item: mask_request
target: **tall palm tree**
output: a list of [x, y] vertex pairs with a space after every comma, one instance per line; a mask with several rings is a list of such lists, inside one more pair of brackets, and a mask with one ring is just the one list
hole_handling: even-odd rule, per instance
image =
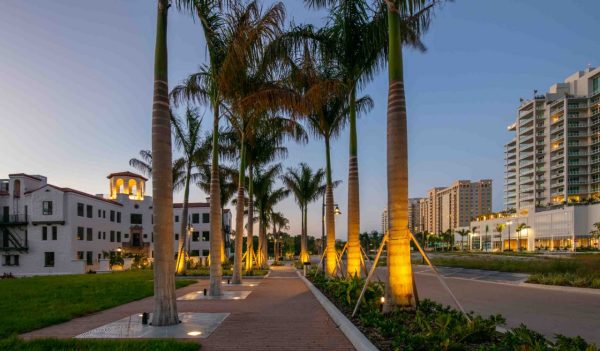
[[494, 229], [498, 234], [500, 236], [500, 240], [502, 244], [502, 232], [503, 232], [506, 225], [507, 224], [501, 223], [497, 223]]
[[[213, 127], [211, 161], [210, 186], [209, 190], [210, 198], [210, 216], [211, 220], [210, 233], [222, 233], [222, 206], [220, 193], [219, 170], [219, 150], [218, 145], [220, 112], [224, 99], [220, 83], [222, 78], [223, 66], [228, 54], [232, 53], [231, 46], [232, 39], [227, 30], [222, 12], [223, 0], [177, 0], [176, 4], [178, 8], [196, 15], [202, 27], [206, 42], [209, 64], [202, 66], [200, 72], [193, 74], [182, 83], [174, 88], [171, 95], [175, 102], [182, 101], [209, 102], [213, 110]], [[210, 274], [209, 295], [214, 296], [221, 295], [222, 261], [221, 253], [222, 241], [218, 235], [212, 235], [210, 242]]]
[[319, 39], [323, 43], [322, 47], [340, 68], [340, 76], [348, 90], [349, 134], [348, 207], [348, 230], [347, 273], [360, 276], [361, 263], [361, 252], [359, 239], [360, 223], [359, 183], [358, 160], [358, 149], [356, 121], [357, 113], [356, 107], [357, 93], [365, 84], [371, 81], [376, 73], [384, 66], [387, 50], [387, 28], [385, 6], [377, 6], [374, 11], [364, 0], [304, 0], [309, 6], [318, 8], [329, 7], [328, 25], [320, 31]]
[[410, 234], [408, 230], [408, 182], [407, 123], [403, 69], [402, 46], [407, 44], [417, 48], [424, 48], [420, 38], [429, 26], [434, 7], [440, 2], [436, 0], [384, 0], [387, 6], [388, 32], [388, 74], [389, 80], [387, 126], [387, 170], [388, 192], [389, 233], [388, 250], [388, 284], [386, 288], [387, 299], [383, 311], [391, 311], [395, 306], [414, 307], [416, 303], [410, 255]]
[[257, 254], [257, 265], [262, 268], [266, 267], [268, 255], [267, 234], [266, 236], [267, 227], [271, 221], [271, 216], [274, 211], [275, 205], [284, 199], [289, 195], [290, 191], [284, 188], [274, 188], [275, 183], [278, 178], [281, 171], [281, 164], [276, 164], [263, 169], [257, 169], [254, 180], [255, 198], [255, 202], [258, 214], [259, 236]]
[[185, 117], [184, 122], [176, 116], [172, 116], [172, 124], [174, 131], [175, 145], [183, 151], [183, 158], [185, 162], [184, 193], [182, 208], [181, 223], [176, 266], [176, 272], [179, 274], [184, 274], [186, 270], [186, 255], [185, 244], [187, 241], [188, 209], [190, 182], [198, 178], [198, 173], [192, 173], [193, 168], [199, 164], [206, 164], [209, 157], [210, 149], [207, 144], [202, 142], [201, 131], [201, 119], [199, 115], [198, 110], [188, 107], [185, 112]]
[[307, 163], [300, 163], [299, 168], [288, 168], [286, 174], [281, 177], [284, 184], [291, 192], [294, 196], [296, 202], [300, 208], [301, 214], [301, 245], [300, 258], [301, 262], [309, 262], [309, 257], [307, 247], [307, 208], [309, 203], [315, 201], [319, 196], [323, 194], [325, 173], [322, 167], [314, 172]]
[[[340, 134], [347, 121], [348, 107], [346, 96], [343, 85], [335, 69], [321, 61], [315, 62], [310, 56], [307, 51], [297, 72], [298, 80], [302, 85], [301, 90], [326, 81], [341, 82], [335, 85], [336, 89], [321, 92], [318, 98], [312, 100], [311, 109], [307, 117], [308, 128], [316, 138], [323, 138], [325, 146], [326, 165], [325, 169], [326, 183], [325, 197], [326, 201], [326, 231], [327, 235], [326, 258], [326, 272], [329, 277], [336, 275], [337, 265], [337, 254], [335, 248], [335, 231], [333, 185], [331, 166], [331, 140]], [[372, 100], [368, 97], [364, 97], [357, 100], [357, 110], [366, 111], [372, 107]]]
[[154, 312], [152, 318], [152, 325], [157, 326], [173, 325], [179, 323], [176, 301], [173, 250], [173, 206], [172, 173], [171, 128], [168, 89], [167, 39], [167, 24], [169, 0], [157, 0], [157, 27], [154, 64], [154, 85], [152, 119], [152, 168], [153, 210], [154, 220], [153, 229], [155, 239], [154, 260]]
[[521, 223], [517, 225], [516, 230], [516, 231], [518, 234], [517, 250], [520, 252], [521, 251], [521, 247], [520, 243], [521, 239], [521, 231], [525, 229], [527, 229], [530, 227], [525, 223]]

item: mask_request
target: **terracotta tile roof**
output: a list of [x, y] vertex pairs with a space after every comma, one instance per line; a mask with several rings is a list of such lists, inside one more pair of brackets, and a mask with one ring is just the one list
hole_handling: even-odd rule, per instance
[[123, 171], [125, 172], [120, 172], [112, 173], [107, 176], [109, 179], [116, 176], [133, 177], [135, 177], [143, 179], [145, 181], [149, 180], [143, 176], [139, 174], [134, 173], [129, 171]]

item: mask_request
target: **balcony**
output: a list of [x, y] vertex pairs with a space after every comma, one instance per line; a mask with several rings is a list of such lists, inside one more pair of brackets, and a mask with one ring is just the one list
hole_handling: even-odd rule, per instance
[[27, 225], [28, 221], [28, 216], [25, 214], [13, 214], [11, 215], [4, 215], [0, 217], [0, 226], [18, 226]]
[[27, 232], [25, 231], [22, 236], [17, 234], [13, 231], [11, 231], [8, 227], [4, 227], [0, 226], [0, 251], [7, 252], [12, 252], [14, 251], [23, 253], [24, 252], [28, 252], [28, 241]]

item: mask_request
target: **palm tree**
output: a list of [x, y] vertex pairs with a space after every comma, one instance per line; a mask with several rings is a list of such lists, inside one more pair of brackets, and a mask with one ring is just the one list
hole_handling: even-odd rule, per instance
[[322, 168], [314, 172], [306, 163], [300, 163], [299, 168], [288, 168], [286, 174], [281, 177], [284, 184], [292, 193], [301, 211], [301, 245], [300, 258], [301, 262], [309, 262], [309, 257], [307, 247], [307, 208], [309, 203], [316, 200], [322, 194], [324, 189], [323, 184], [325, 173]]
[[516, 228], [516, 233], [517, 231], [518, 235], [517, 249], [520, 253], [521, 249], [520, 243], [521, 239], [520, 235], [522, 230], [530, 228], [529, 227], [527, 224], [523, 223], [519, 223]]
[[464, 237], [471, 233], [470, 232], [470, 231], [466, 229], [462, 229], [455, 232], [461, 236], [461, 249], [464, 250]]
[[388, 32], [388, 74], [389, 78], [387, 128], [387, 170], [388, 192], [389, 231], [388, 252], [388, 285], [386, 289], [387, 298], [384, 307], [384, 311], [390, 312], [394, 306], [409, 307], [414, 307], [416, 303], [412, 270], [410, 256], [410, 234], [408, 230], [408, 189], [407, 122], [403, 71], [402, 46], [406, 44], [419, 48], [424, 48], [419, 38], [429, 27], [430, 19], [434, 5], [438, 4], [438, 0], [385, 0], [387, 6]]
[[[224, 99], [220, 83], [222, 78], [223, 66], [227, 56], [232, 53], [231, 46], [233, 41], [225, 25], [222, 9], [222, 0], [176, 0], [178, 8], [196, 15], [199, 19], [206, 40], [209, 65], [203, 66], [199, 72], [190, 76], [181, 84], [175, 87], [171, 93], [174, 102], [182, 101], [209, 102], [213, 110], [213, 127], [211, 161], [210, 186], [209, 190], [210, 198], [210, 216], [211, 220], [210, 233], [222, 233], [222, 206], [220, 193], [219, 170], [219, 150], [218, 145], [220, 112]], [[222, 241], [219, 236], [213, 234], [210, 243], [210, 276], [209, 295], [216, 296], [221, 295], [222, 261], [221, 253]]]
[[500, 237], [502, 243], [502, 233], [506, 225], [503, 223], [497, 223], [494, 229], [498, 234]]
[[169, 0], [158, 0], [157, 15], [157, 27], [154, 64], [154, 86], [152, 120], [152, 162], [153, 216], [154, 216], [153, 231], [155, 239], [154, 262], [154, 312], [152, 318], [152, 325], [157, 326], [173, 325], [179, 323], [176, 301], [173, 250], [173, 206], [172, 173], [171, 128], [168, 89], [167, 38], [167, 23]]
[[280, 212], [273, 212], [271, 215], [271, 219], [273, 231], [274, 243], [274, 258], [275, 262], [278, 262], [279, 256], [279, 246], [281, 243], [281, 229], [285, 230], [289, 229], [289, 220]]
[[350, 134], [348, 184], [348, 230], [347, 273], [360, 276], [360, 260], [361, 254], [359, 238], [360, 220], [358, 155], [356, 120], [357, 112], [356, 108], [357, 92], [362, 86], [371, 81], [376, 73], [384, 66], [387, 49], [387, 29], [385, 8], [381, 5], [374, 11], [362, 0], [304, 0], [309, 6], [321, 8], [326, 6], [330, 7], [329, 11], [328, 26], [320, 31], [320, 39], [323, 45], [323, 50], [327, 50], [327, 55], [332, 57], [340, 68], [340, 77], [349, 91], [348, 96], [349, 128]]
[[262, 268], [265, 268], [268, 256], [268, 252], [266, 232], [268, 224], [271, 222], [271, 216], [274, 211], [275, 205], [284, 199], [289, 195], [290, 191], [284, 188], [278, 188], [274, 189], [274, 184], [281, 171], [281, 165], [277, 164], [264, 169], [257, 169], [255, 173], [254, 183], [256, 206], [258, 214], [259, 232], [259, 236], [257, 254], [257, 265]]
[[[237, 178], [237, 171], [233, 168], [221, 165], [220, 164], [218, 172], [219, 189], [221, 209], [220, 208], [221, 218], [223, 218], [225, 211], [224, 205], [230, 202], [235, 194], [237, 189], [237, 184], [235, 181]], [[198, 187], [205, 192], [210, 194], [212, 167], [209, 165], [203, 164], [205, 165], [198, 165], [200, 178], [197, 183]], [[220, 249], [222, 262], [226, 262], [228, 260], [228, 256], [225, 251], [227, 240], [223, 223], [222, 226], [222, 233]]]
[[186, 257], [185, 244], [187, 240], [188, 208], [190, 184], [193, 176], [195, 181], [198, 177], [198, 173], [192, 174], [192, 170], [195, 165], [207, 163], [209, 157], [210, 147], [205, 142], [203, 146], [201, 138], [201, 119], [197, 110], [189, 107], [185, 111], [185, 121], [173, 115], [171, 119], [174, 130], [174, 136], [177, 147], [183, 149], [183, 158], [185, 162], [184, 191], [180, 231], [176, 269], [177, 274], [184, 274], [186, 270]]

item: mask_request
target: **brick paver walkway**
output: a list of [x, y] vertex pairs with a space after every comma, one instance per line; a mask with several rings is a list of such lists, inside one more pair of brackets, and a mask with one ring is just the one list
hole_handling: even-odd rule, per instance
[[[228, 312], [232, 314], [208, 338], [198, 340], [203, 345], [202, 350], [214, 351], [237, 350], [324, 350], [354, 350], [351, 344], [337, 328], [311, 292], [299, 278], [292, 267], [273, 267], [268, 278], [262, 280], [258, 286], [253, 287], [243, 286], [235, 287], [223, 286], [227, 290], [253, 290], [248, 298], [243, 300], [210, 300], [178, 301], [178, 312]], [[152, 311], [152, 297], [141, 300], [25, 334], [24, 337], [29, 338], [53, 336], [58, 337], [71, 337], [108, 323], [142, 311]], [[208, 286], [208, 280], [200, 280], [198, 283], [178, 290], [177, 295], [181, 296], [189, 292], [200, 290]]]

